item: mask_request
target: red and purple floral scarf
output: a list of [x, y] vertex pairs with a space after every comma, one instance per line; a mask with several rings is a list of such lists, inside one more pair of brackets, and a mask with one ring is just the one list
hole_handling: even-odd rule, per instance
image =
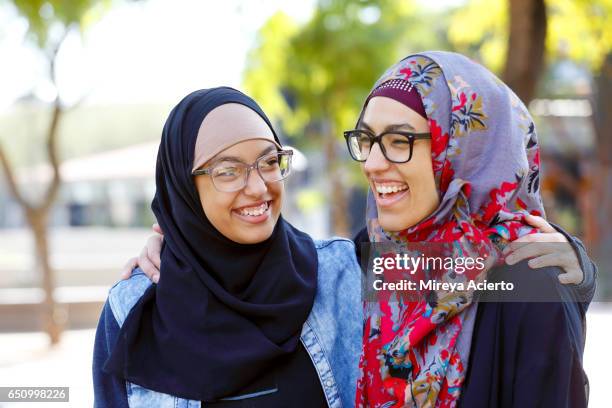
[[[539, 190], [539, 150], [534, 124], [525, 106], [509, 88], [484, 67], [458, 54], [446, 52], [429, 52], [407, 57], [392, 67], [376, 82], [374, 89], [392, 79], [407, 80], [415, 86], [423, 101], [430, 127], [433, 168], [441, 204], [429, 217], [407, 230], [390, 233], [380, 227], [374, 198], [370, 192], [367, 211], [368, 231], [371, 242], [394, 242], [409, 248], [411, 242], [450, 242], [461, 251], [492, 254], [493, 260], [489, 267], [499, 261], [501, 244], [536, 231], [524, 221], [525, 214], [544, 215]], [[360, 364], [361, 375], [357, 385], [356, 407], [453, 407], [457, 405], [466, 373], [477, 306], [469, 292], [430, 296], [418, 301], [405, 301], [401, 299], [365, 302], [363, 349]]]

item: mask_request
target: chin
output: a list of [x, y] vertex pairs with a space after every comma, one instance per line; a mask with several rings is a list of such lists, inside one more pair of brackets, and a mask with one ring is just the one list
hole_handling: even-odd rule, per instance
[[403, 230], [402, 225], [395, 222], [392, 219], [396, 217], [388, 217], [382, 216], [379, 214], [378, 220], [381, 227], [384, 231], [391, 232], [397, 232]]
[[386, 214], [379, 212], [378, 216], [378, 220], [380, 225], [384, 231], [391, 232], [397, 232], [405, 230], [413, 226], [418, 223], [418, 221], [412, 220], [408, 220], [404, 217], [397, 215]]
[[274, 230], [274, 224], [270, 225], [264, 225], [258, 226], [250, 231], [244, 231], [236, 237], [235, 241], [242, 244], [256, 244], [264, 241], [268, 239], [272, 234]]
[[264, 241], [270, 237], [272, 233], [253, 233], [251, 234], [246, 234], [237, 238], [235, 241], [241, 244], [256, 244]]

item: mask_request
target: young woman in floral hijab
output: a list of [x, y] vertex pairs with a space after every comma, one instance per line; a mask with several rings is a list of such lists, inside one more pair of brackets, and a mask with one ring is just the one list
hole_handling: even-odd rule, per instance
[[[454, 253], [487, 253], [491, 259], [481, 274], [466, 279], [480, 280], [494, 272], [503, 279], [535, 279], [528, 282], [548, 289], [564, 299], [573, 299], [568, 287], [558, 284], [555, 268], [544, 268], [534, 274], [524, 263], [502, 267], [506, 243], [537, 232], [528, 222], [529, 215], [544, 215], [539, 186], [540, 155], [534, 124], [525, 106], [508, 87], [482, 66], [458, 54], [443, 52], [428, 52], [407, 57], [389, 69], [377, 82], [364, 107], [356, 130], [344, 133], [354, 160], [361, 161], [370, 185], [367, 215], [368, 240], [375, 243], [394, 243], [408, 249], [416, 242], [453, 242]], [[577, 302], [541, 303], [510, 302], [486, 303], [477, 302], [472, 291], [457, 292], [431, 292], [417, 300], [397, 298], [365, 303], [363, 350], [356, 400], [357, 407], [517, 407], [586, 407], [586, 379], [581, 368], [585, 305]], [[459, 281], [467, 278], [450, 270], [445, 279]]]

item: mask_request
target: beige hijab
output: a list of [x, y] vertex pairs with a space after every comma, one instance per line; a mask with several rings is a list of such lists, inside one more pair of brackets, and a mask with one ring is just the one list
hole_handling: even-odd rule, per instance
[[219, 106], [206, 115], [199, 129], [196, 141], [193, 167], [192, 171], [198, 169], [222, 151], [244, 141], [260, 139], [269, 141], [281, 149], [280, 145], [274, 140], [274, 135], [266, 123], [256, 112], [244, 105], [237, 103], [228, 103]]

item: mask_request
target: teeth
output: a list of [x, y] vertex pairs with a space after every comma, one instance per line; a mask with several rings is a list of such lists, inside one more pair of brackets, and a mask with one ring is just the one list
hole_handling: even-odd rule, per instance
[[243, 208], [238, 211], [240, 215], [257, 216], [262, 215], [268, 208], [268, 203], [266, 202], [260, 205], [261, 206], [253, 207]]
[[395, 185], [391, 186], [387, 185], [375, 184], [375, 186], [377, 193], [382, 194], [387, 194], [394, 193], [408, 189], [408, 187], [406, 184], [400, 185]]

